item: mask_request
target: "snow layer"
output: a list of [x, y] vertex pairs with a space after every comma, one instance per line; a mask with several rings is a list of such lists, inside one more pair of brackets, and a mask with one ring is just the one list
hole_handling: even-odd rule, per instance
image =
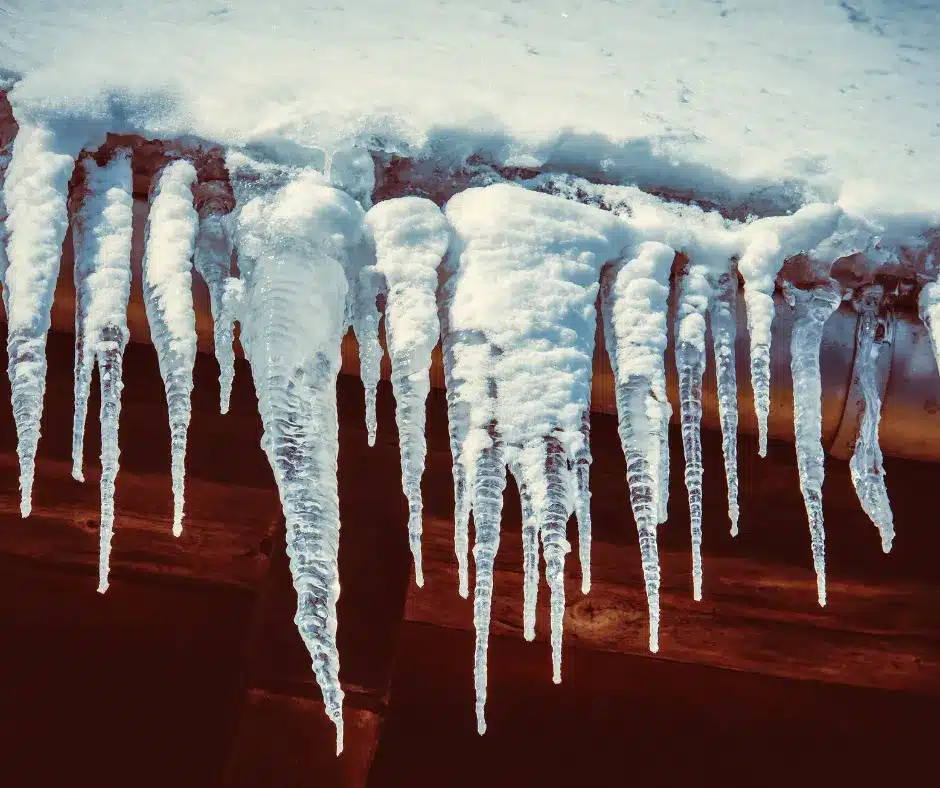
[[937, 219], [940, 189], [932, 167], [940, 157], [940, 51], [934, 31], [940, 28], [940, 10], [934, 2], [795, 0], [784, 7], [774, 0], [753, 0], [745, 4], [591, 0], [483, 0], [473, 4], [410, 0], [405, 8], [374, 0], [328, 5], [286, 0], [274, 15], [261, 14], [250, 0], [167, 0], [130, 7], [120, 0], [26, 2], [4, 0], [0, 35], [0, 71], [21, 76], [13, 104], [48, 120], [85, 116], [165, 137], [188, 133], [228, 143], [315, 146], [329, 152], [372, 140], [405, 153], [435, 152], [457, 157], [480, 151], [504, 163], [540, 163], [550, 169], [673, 188], [757, 205], [839, 200], [848, 209], [869, 216], [925, 212]]

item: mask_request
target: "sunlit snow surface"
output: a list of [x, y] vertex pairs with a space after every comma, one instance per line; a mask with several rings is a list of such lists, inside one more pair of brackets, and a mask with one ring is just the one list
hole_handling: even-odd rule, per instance
[[413, 152], [429, 149], [459, 155], [484, 148], [499, 160], [538, 161], [559, 170], [732, 196], [759, 206], [770, 200], [801, 201], [804, 192], [867, 214], [938, 211], [940, 184], [934, 174], [940, 155], [940, 7], [930, 0], [792, 0], [783, 9], [777, 0], [753, 0], [737, 4], [683, 0], [486, 0], [471, 3], [412, 0], [403, 5], [376, 0], [329, 4], [284, 0], [273, 14], [251, 0], [162, 0], [151, 3], [2, 0], [0, 7], [0, 72], [25, 76], [15, 93], [15, 105], [47, 118], [86, 114], [167, 137], [186, 132], [223, 142], [266, 142], [288, 151], [296, 144], [333, 148], [338, 140], [359, 136]]
[[[479, 731], [485, 731], [487, 645], [506, 471], [518, 482], [522, 509], [524, 636], [534, 638], [541, 557], [549, 590], [553, 678], [560, 681], [569, 519], [577, 519], [583, 593], [590, 589], [589, 411], [598, 299], [614, 378], [620, 433], [649, 609], [649, 649], [659, 650], [660, 588], [657, 529], [668, 517], [669, 418], [664, 350], [673, 336], [692, 540], [693, 596], [703, 596], [701, 416], [708, 332], [713, 343], [732, 534], [738, 532], [735, 350], [737, 302], [746, 309], [760, 453], [766, 452], [775, 289], [786, 259], [805, 253], [821, 269], [850, 254], [891, 263], [904, 245], [923, 248], [925, 229], [940, 227], [940, 13], [935, 3], [828, 0], [741, 3], [641, 0], [355, 3], [327, 8], [287, 1], [273, 14], [246, 0], [70, 3], [0, 0], [0, 89], [7, 90], [20, 131], [11, 147], [0, 150], [0, 261], [24, 514], [28, 516], [45, 381], [45, 343], [76, 157], [114, 132], [222, 146], [237, 205], [192, 204], [197, 168], [178, 151], [154, 178], [143, 267], [144, 298], [170, 406], [175, 533], [182, 525], [185, 446], [196, 339], [191, 286], [193, 265], [210, 288], [223, 413], [232, 384], [234, 320], [252, 370], [268, 455], [281, 496], [300, 629], [342, 747], [342, 694], [336, 645], [339, 535], [336, 386], [341, 338], [351, 326], [359, 342], [369, 444], [376, 440], [375, 393], [381, 363], [380, 324], [385, 319], [416, 583], [421, 586], [422, 477], [425, 459], [424, 414], [432, 349], [441, 340], [453, 461], [458, 588], [469, 595], [471, 516], [473, 536], [476, 711]], [[81, 158], [86, 188], [70, 218], [77, 256], [75, 475], [80, 478], [85, 409], [95, 358], [102, 380], [102, 507], [100, 591], [107, 588], [129, 267], [131, 174], [124, 152], [100, 166]], [[785, 289], [796, 316], [791, 343], [797, 459], [821, 604], [825, 602], [819, 347], [826, 320], [848, 295], [833, 281], [810, 290]], [[530, 180], [466, 189], [441, 206], [417, 196], [372, 203], [375, 173], [371, 152], [429, 159], [445, 174], [473, 160], [542, 171]], [[861, 502], [889, 549], [894, 528], [877, 439], [881, 399], [874, 377], [878, 302], [860, 313], [858, 340], [865, 407], [850, 471]], [[920, 309], [936, 351], [940, 345], [940, 285], [928, 284], [920, 293]], [[692, 204], [662, 200], [650, 188], [693, 199]], [[671, 280], [676, 320], [667, 320]]]

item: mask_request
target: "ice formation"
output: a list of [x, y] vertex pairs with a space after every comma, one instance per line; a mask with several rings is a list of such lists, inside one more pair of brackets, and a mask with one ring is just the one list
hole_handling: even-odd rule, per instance
[[890, 552], [894, 536], [893, 516], [886, 487], [882, 453], [878, 438], [882, 401], [876, 377], [879, 355], [886, 351], [884, 345], [893, 341], [892, 333], [893, 315], [883, 303], [883, 287], [873, 286], [863, 291], [856, 299], [856, 308], [859, 314], [856, 336], [856, 358], [855, 365], [863, 398], [863, 409], [858, 427], [856, 445], [850, 461], [851, 477], [862, 507], [879, 531], [884, 553]]
[[[415, 579], [419, 587], [424, 584], [421, 556], [422, 513], [421, 482], [425, 461], [425, 402], [430, 389], [431, 354], [440, 337], [436, 298], [438, 278], [437, 269], [450, 243], [450, 231], [439, 208], [429, 200], [415, 196], [381, 202], [369, 211], [365, 221], [375, 241], [376, 271], [384, 278], [386, 334], [392, 366], [392, 379], [400, 444], [403, 486], [409, 505], [409, 541], [415, 564]], [[370, 381], [369, 389], [374, 393], [374, 383]]]
[[[490, 616], [507, 470], [518, 483], [522, 509], [523, 634], [534, 639], [542, 558], [548, 587], [553, 678], [560, 682], [569, 519], [577, 519], [582, 592], [591, 589], [590, 394], [599, 295], [606, 348], [613, 370], [620, 433], [649, 609], [649, 648], [659, 649], [660, 589], [657, 530], [668, 514], [670, 404], [666, 390], [665, 349], [673, 336], [690, 513], [694, 598], [702, 598], [702, 388], [711, 329], [731, 531], [738, 527], [736, 336], [740, 270], [751, 345], [751, 372], [763, 454], [766, 450], [773, 298], [787, 260], [803, 254], [814, 272], [856, 252], [882, 262], [893, 254], [881, 228], [832, 203], [809, 203], [793, 213], [738, 221], [698, 206], [662, 199], [633, 186], [598, 185], [566, 175], [542, 175], [511, 185], [497, 170], [475, 163], [480, 184], [439, 202], [415, 196], [379, 200], [373, 156], [349, 140], [322, 157], [287, 145], [231, 147], [225, 158], [237, 205], [211, 199], [194, 205], [195, 166], [186, 158], [169, 161], [154, 180], [143, 260], [144, 297], [170, 414], [175, 534], [182, 523], [184, 464], [196, 339], [191, 289], [193, 264], [209, 287], [220, 373], [220, 408], [226, 411], [232, 382], [234, 319], [238, 319], [258, 398], [267, 452], [284, 509], [291, 572], [298, 597], [297, 623], [342, 748], [342, 692], [336, 644], [339, 528], [336, 378], [342, 338], [351, 325], [359, 342], [369, 442], [375, 441], [381, 321], [385, 319], [416, 583], [422, 585], [421, 547], [425, 409], [432, 350], [441, 341], [453, 468], [458, 590], [469, 596], [469, 519], [474, 522], [474, 676], [478, 730], [484, 733]], [[9, 325], [10, 373], [19, 444], [24, 516], [28, 511], [44, 384], [44, 346], [61, 245], [69, 221], [66, 202], [77, 149], [42, 124], [23, 122], [11, 156], [0, 150], [0, 277]], [[118, 458], [117, 430], [130, 272], [131, 167], [127, 152], [120, 150], [103, 165], [84, 152], [72, 221], [77, 299], [73, 465], [80, 479], [83, 433], [93, 366], [98, 362], [102, 388], [102, 516], [99, 591], [106, 588]], [[806, 290], [784, 282], [785, 293], [796, 314], [791, 346], [798, 467], [809, 521], [820, 603], [825, 603], [819, 348], [825, 323], [843, 298], [832, 282]], [[857, 293], [859, 380], [865, 398], [851, 470], [860, 501], [889, 548], [893, 529], [877, 437], [881, 403], [874, 375], [884, 313]], [[929, 282], [920, 293], [920, 310], [936, 349], [940, 347], [940, 286]], [[674, 272], [676, 322], [668, 326], [669, 287]]]
[[754, 222], [743, 230], [745, 244], [738, 266], [744, 280], [744, 292], [751, 351], [751, 377], [759, 434], [759, 455], [765, 457], [767, 449], [767, 423], [770, 406], [770, 352], [774, 311], [773, 295], [776, 278], [785, 260], [799, 253], [809, 252], [835, 232], [842, 212], [837, 206], [825, 204], [814, 204], [803, 207], [790, 217], [771, 217]]
[[143, 261], [143, 288], [147, 316], [164, 383], [170, 423], [171, 447], [171, 469], [174, 505], [173, 532], [178, 537], [182, 531], [186, 444], [191, 412], [191, 397], [197, 342], [192, 295], [192, 259], [199, 218], [193, 204], [192, 187], [196, 179], [196, 170], [188, 160], [176, 160], [166, 165], [154, 182], [146, 231], [146, 244]]
[[241, 153], [227, 155], [237, 200], [236, 236], [243, 293], [238, 308], [242, 346], [250, 363], [264, 429], [263, 443], [279, 489], [286, 523], [287, 552], [298, 601], [295, 622], [309, 651], [328, 715], [337, 727], [337, 752], [342, 750], [342, 691], [339, 680], [339, 658], [336, 647], [336, 603], [339, 593], [337, 558], [340, 522], [336, 471], [339, 446], [335, 380], [340, 368], [340, 343], [347, 327], [345, 306], [356, 253], [362, 242], [364, 215], [361, 206], [345, 193], [331, 187], [317, 171], [254, 161]]
[[785, 290], [787, 301], [794, 308], [795, 318], [791, 340], [791, 366], [793, 381], [794, 421], [797, 461], [801, 488], [809, 522], [813, 562], [817, 577], [818, 604], [826, 605], [825, 540], [822, 500], [825, 454], [821, 441], [821, 376], [819, 356], [824, 325], [841, 301], [841, 292], [831, 283], [803, 290], [788, 284]]
[[75, 164], [74, 158], [54, 132], [45, 127], [22, 124], [16, 137], [4, 181], [6, 259], [3, 274], [4, 303], [8, 322], [7, 352], [13, 411], [18, 441], [17, 451], [20, 465], [21, 515], [26, 518], [31, 513], [31, 498], [45, 389], [46, 359], [46, 339], [50, 327], [52, 302], [60, 263], [61, 246], [68, 228], [68, 186]]
[[659, 649], [660, 579], [656, 526], [662, 521], [661, 505], [668, 480], [662, 469], [663, 456], [668, 456], [668, 446], [662, 445], [672, 410], [667, 398], [663, 355], [667, 344], [667, 309], [669, 277], [675, 255], [674, 249], [664, 244], [650, 241], [643, 243], [617, 263], [605, 269], [601, 290], [605, 338], [614, 373], [620, 437], [626, 461], [631, 505], [638, 530], [643, 572], [649, 609], [649, 647], [654, 653]]
[[735, 356], [735, 345], [737, 325], [738, 290], [739, 286], [736, 267], [720, 274], [714, 282], [712, 299], [709, 305], [709, 319], [713, 342], [719, 413], [729, 506], [730, 531], [733, 536], [737, 536], [739, 516], [737, 450], [738, 407]]
[[680, 409], [685, 465], [685, 479], [689, 497], [692, 558], [693, 596], [696, 601], [702, 599], [702, 483], [703, 471], [700, 429], [702, 412], [702, 384], [705, 368], [706, 315], [711, 294], [707, 268], [693, 262], [678, 280], [675, 353], [679, 384]]
[[72, 219], [76, 299], [75, 334], [74, 416], [72, 442], [73, 478], [83, 482], [83, 445], [88, 402], [94, 365], [98, 365], [101, 393], [101, 512], [99, 566], [99, 592], [107, 591], [111, 540], [114, 523], [114, 497], [119, 455], [118, 429], [121, 404], [123, 354], [128, 340], [127, 311], [131, 280], [131, 251], [133, 195], [130, 151], [118, 149], [112, 160], [100, 167], [91, 157], [82, 159], [83, 179], [81, 202]]
[[449, 378], [461, 382], [449, 407], [464, 439], [457, 449], [472, 498], [475, 537], [476, 586], [474, 596], [474, 623], [477, 634], [476, 675], [478, 728], [485, 731], [486, 656], [495, 554], [498, 548], [501, 498], [507, 464], [517, 481], [523, 501], [526, 630], [531, 635], [539, 537], [551, 599], [551, 636], [554, 681], [560, 681], [565, 556], [570, 550], [566, 532], [567, 522], [575, 507], [576, 465], [585, 463], [586, 446], [583, 417], [589, 406], [599, 273], [604, 262], [618, 257], [629, 237], [629, 230], [610, 213], [505, 183], [465, 190], [448, 201], [445, 213], [456, 234], [447, 262], [451, 279], [445, 289], [446, 327], [455, 340], [445, 355]]
[[228, 412], [234, 376], [234, 318], [229, 307], [230, 299], [226, 299], [226, 284], [232, 273], [231, 268], [233, 245], [229, 213], [216, 201], [209, 200], [197, 210], [199, 220], [193, 255], [194, 267], [206, 283], [209, 292], [211, 313], [213, 320], [213, 332], [215, 355], [219, 365], [220, 410], [223, 414]]

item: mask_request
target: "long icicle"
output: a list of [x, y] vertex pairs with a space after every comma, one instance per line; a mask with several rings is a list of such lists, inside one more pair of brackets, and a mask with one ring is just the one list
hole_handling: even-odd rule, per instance
[[728, 495], [728, 511], [731, 535], [735, 537], [738, 533], [739, 510], [738, 497], [739, 488], [737, 458], [738, 407], [735, 356], [735, 348], [737, 324], [738, 277], [736, 268], [721, 274], [713, 284], [713, 296], [709, 305], [709, 319], [713, 342], [719, 414], [722, 434], [722, 443]]
[[337, 728], [337, 753], [343, 750], [342, 689], [339, 678], [339, 657], [336, 646], [336, 604], [339, 596], [338, 555], [340, 526], [337, 472], [339, 445], [336, 387], [348, 289], [346, 266], [352, 249], [361, 241], [363, 214], [361, 207], [347, 195], [325, 185], [317, 172], [278, 173], [287, 183], [272, 177], [264, 189], [256, 188], [250, 161], [227, 156], [238, 200], [237, 234], [244, 291], [241, 309], [242, 342], [252, 370], [264, 431], [263, 443], [279, 489], [286, 525], [287, 552], [298, 604], [295, 622], [308, 650], [329, 718]]
[[456, 373], [456, 348], [470, 342], [467, 332], [451, 330], [449, 314], [456, 278], [445, 264], [439, 271], [438, 310], [441, 329], [441, 342], [447, 404], [449, 440], [452, 457], [452, 469], [455, 504], [455, 540], [454, 547], [458, 565], [458, 591], [461, 597], [469, 598], [469, 570], [468, 563], [469, 541], [469, 519], [472, 508], [473, 494], [467, 470], [462, 458], [464, 445], [470, 428], [470, 404], [463, 390], [464, 380]]
[[431, 354], [441, 335], [436, 300], [438, 269], [450, 242], [450, 230], [438, 206], [430, 200], [416, 197], [405, 197], [381, 202], [367, 213], [366, 222], [375, 241], [376, 269], [385, 277], [387, 288], [385, 317], [387, 340], [392, 368], [392, 382], [396, 403], [396, 421], [398, 425], [403, 487], [409, 504], [409, 542], [414, 560], [416, 586], [424, 585], [421, 544], [423, 525], [423, 510], [421, 484], [426, 459], [425, 416], [426, 400], [430, 390]]
[[[859, 317], [856, 334], [856, 360], [854, 365], [863, 397], [862, 410], [854, 452], [849, 462], [852, 480], [862, 507], [879, 531], [883, 550], [886, 554], [891, 550], [894, 534], [893, 514], [886, 487], [883, 460], [878, 437], [882, 400], [876, 378], [879, 354], [884, 352], [884, 343], [893, 341], [893, 315], [883, 302], [883, 288], [872, 286], [856, 298], [855, 302]], [[884, 332], [880, 337], [879, 328]]]
[[485, 708], [487, 693], [487, 664], [490, 622], [492, 606], [495, 557], [499, 546], [503, 492], [506, 484], [506, 468], [503, 444], [494, 422], [485, 429], [473, 428], [468, 438], [483, 447], [465, 460], [473, 462], [474, 469], [472, 474], [475, 539], [473, 554], [476, 574], [473, 607], [474, 625], [476, 636], [474, 668], [477, 726], [480, 736], [486, 732]]
[[192, 295], [192, 258], [199, 217], [193, 205], [192, 186], [196, 179], [196, 170], [190, 162], [178, 159], [165, 166], [154, 184], [146, 230], [146, 240], [143, 264], [143, 288], [146, 311], [165, 387], [171, 434], [171, 472], [174, 503], [173, 534], [178, 537], [182, 532], [187, 434], [191, 415], [191, 396], [197, 343]]
[[820, 606], [826, 605], [825, 538], [822, 498], [825, 454], [821, 441], [821, 395], [820, 348], [825, 323], [838, 307], [842, 297], [833, 284], [817, 286], [810, 290], [800, 290], [788, 283], [785, 289], [785, 296], [796, 314], [791, 339], [791, 365], [793, 384], [795, 439], [800, 483], [809, 523], [813, 561], [817, 577], [818, 598]]
[[367, 440], [369, 446], [375, 446], [377, 430], [376, 403], [377, 387], [381, 377], [381, 364], [383, 353], [379, 337], [379, 328], [382, 316], [377, 305], [378, 298], [385, 296], [386, 288], [384, 276], [376, 270], [374, 266], [364, 266], [355, 282], [353, 327], [359, 348], [360, 374], [364, 388]]
[[663, 354], [666, 346], [668, 282], [675, 251], [662, 243], [648, 242], [642, 244], [623, 261], [608, 267], [602, 277], [601, 290], [605, 340], [614, 373], [621, 442], [626, 461], [631, 503], [638, 532], [644, 578], [649, 609], [649, 647], [654, 653], [659, 649], [660, 589], [660, 573], [657, 542], [657, 526], [660, 519], [663, 494], [659, 489], [662, 482], [662, 428], [669, 406], [665, 399]]
[[75, 404], [72, 441], [73, 477], [82, 482], [83, 443], [93, 364], [98, 363], [101, 393], [100, 421], [101, 427], [101, 519], [99, 541], [99, 593], [105, 593], [109, 584], [109, 562], [114, 522], [114, 493], [120, 453], [118, 437], [121, 403], [123, 355], [129, 336], [126, 317], [131, 283], [131, 251], [133, 208], [133, 186], [129, 151], [119, 150], [107, 165], [99, 168], [91, 158], [84, 158], [84, 198], [72, 224], [75, 255], [74, 279], [76, 291]]
[[31, 514], [31, 498], [45, 390], [46, 364], [46, 341], [51, 322], [51, 308], [59, 269], [62, 244], [68, 227], [68, 187], [75, 163], [73, 156], [61, 150], [59, 141], [51, 131], [39, 126], [21, 125], [14, 141], [12, 155], [4, 179], [6, 266], [2, 282], [8, 325], [7, 349], [13, 413], [18, 441], [17, 451], [20, 469], [21, 515], [25, 518]]
[[532, 508], [532, 500], [521, 469], [514, 464], [511, 469], [518, 486], [521, 504], [522, 522], [523, 578], [523, 636], [529, 642], [535, 640], [537, 604], [539, 581], [539, 527]]
[[582, 415], [582, 427], [583, 445], [576, 453], [574, 459], [575, 485], [575, 512], [578, 525], [579, 543], [579, 558], [582, 576], [581, 594], [589, 594], [591, 586], [591, 549], [592, 545], [591, 496], [589, 482], [592, 459], [590, 448], [590, 411], [588, 407]]
[[702, 395], [702, 383], [705, 366], [705, 339], [706, 329], [705, 316], [711, 289], [706, 276], [707, 270], [693, 262], [680, 276], [678, 284], [678, 311], [675, 326], [675, 355], [678, 376], [683, 444], [685, 459], [685, 479], [689, 501], [692, 556], [693, 598], [699, 602], [702, 597], [702, 483], [703, 473], [701, 439]]

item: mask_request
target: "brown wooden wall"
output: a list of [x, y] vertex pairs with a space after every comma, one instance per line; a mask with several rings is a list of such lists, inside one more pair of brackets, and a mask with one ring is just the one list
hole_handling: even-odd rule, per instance
[[917, 770], [931, 765], [940, 727], [940, 534], [934, 524], [936, 466], [886, 461], [898, 533], [891, 555], [882, 555], [876, 531], [860, 511], [844, 463], [829, 459], [826, 489], [830, 600], [826, 610], [818, 607], [792, 445], [772, 442], [767, 460], [757, 460], [755, 440], [742, 438], [741, 536], [728, 536], [719, 440], [705, 433], [705, 601], [691, 602], [689, 541], [679, 441], [674, 440], [670, 519], [662, 529], [663, 577], [662, 649], [655, 657], [646, 652], [646, 606], [639, 578], [639, 557], [614, 419], [593, 417], [594, 590], [586, 599], [579, 591], [577, 558], [570, 557], [563, 685], [551, 684], [545, 590], [542, 586], [538, 643], [522, 641], [518, 496], [511, 484], [507, 492], [493, 616], [487, 736], [478, 738], [473, 715], [471, 609], [457, 594], [452, 545], [452, 495], [444, 400], [438, 391], [429, 400], [425, 520], [426, 587], [418, 591], [411, 582], [393, 400], [385, 383], [379, 396], [379, 441], [366, 446], [361, 382], [340, 376], [341, 583], [339, 641], [346, 694], [346, 751], [339, 761], [302, 644], [295, 633], [277, 495], [263, 454], [249, 370], [239, 361], [230, 415], [218, 415], [215, 361], [199, 355], [189, 449], [185, 531], [178, 541], [170, 534], [169, 434], [155, 355], [147, 345], [130, 346], [127, 356], [111, 589], [97, 595], [97, 401], [90, 406], [84, 486], [70, 479], [71, 338], [53, 335], [33, 517], [19, 519], [15, 441], [5, 376], [0, 389], [0, 786], [299, 785], [436, 786], [614, 784], [674, 785], [690, 780], [729, 785], [878, 785], [911, 782]]

